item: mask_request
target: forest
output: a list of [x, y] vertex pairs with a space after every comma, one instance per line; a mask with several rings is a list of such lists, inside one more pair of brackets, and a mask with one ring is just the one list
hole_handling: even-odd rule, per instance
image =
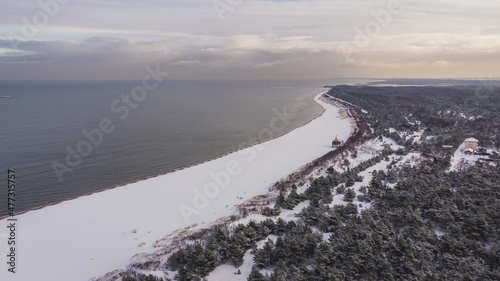
[[[401, 144], [414, 149], [423, 149], [429, 146], [437, 150], [442, 145], [458, 146], [466, 137], [474, 137], [481, 141], [480, 145], [500, 147], [500, 88], [494, 87], [483, 87], [476, 85], [463, 85], [450, 87], [423, 86], [415, 87], [404, 86], [396, 87], [343, 86], [336, 86], [331, 88], [329, 95], [355, 105], [364, 110], [363, 115], [373, 129], [375, 136], [383, 135], [391, 138]], [[403, 132], [408, 135], [419, 130], [423, 131], [420, 144], [416, 144], [414, 139], [404, 137]], [[391, 128], [395, 130], [391, 132]]]
[[[462, 85], [453, 87], [394, 87], [334, 86], [327, 95], [349, 103], [362, 114], [372, 129], [371, 139], [389, 137], [405, 148], [396, 150], [386, 147], [379, 154], [352, 167], [345, 158], [343, 168], [324, 167], [323, 175], [313, 178], [301, 193], [295, 183], [286, 191], [282, 190], [263, 220], [229, 227], [215, 227], [201, 240], [181, 246], [168, 257], [163, 269], [175, 272], [174, 281], [203, 280], [220, 264], [232, 264], [237, 275], [246, 251], [253, 253], [253, 266], [247, 281], [366, 280], [482, 280], [500, 280], [500, 165], [495, 151], [500, 147], [500, 90], [478, 91], [477, 86]], [[478, 137], [481, 146], [488, 149], [493, 162], [477, 162], [459, 171], [449, 169], [451, 153], [442, 150], [442, 145], [451, 145], [456, 149], [466, 137]], [[364, 180], [360, 173], [383, 161], [388, 163], [384, 169], [370, 171], [371, 181], [356, 191], [351, 187]], [[164, 280], [152, 275], [132, 274], [121, 279], [125, 281], [145, 280], [149, 281]], [[285, 220], [278, 215], [285, 210], [293, 210], [304, 201], [309, 204], [298, 210], [295, 219]], [[409, 164], [400, 160], [410, 152], [422, 155], [417, 163]], [[420, 140], [411, 139], [412, 132], [423, 132]], [[332, 204], [334, 196], [341, 196], [344, 204]], [[355, 202], [368, 202], [371, 208], [361, 208]]]

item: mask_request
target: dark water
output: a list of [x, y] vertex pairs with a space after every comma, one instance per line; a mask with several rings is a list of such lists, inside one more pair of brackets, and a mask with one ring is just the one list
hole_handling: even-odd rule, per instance
[[[221, 82], [193, 81], [164, 81], [156, 90], [149, 92], [143, 101], [131, 101], [131, 106], [121, 99], [121, 95], [130, 95], [132, 89], [141, 83], [137, 81], [0, 81], [0, 96], [12, 96], [0, 99], [0, 167], [5, 176], [0, 177], [4, 183], [0, 195], [0, 216], [7, 215], [7, 169], [14, 169], [17, 175], [16, 208], [17, 212], [45, 205], [173, 170], [213, 158], [234, 150], [264, 128], [268, 128], [276, 109], [282, 112], [284, 107], [294, 116], [285, 131], [291, 130], [306, 123], [319, 115], [321, 109], [311, 98], [325, 89], [318, 88], [329, 83], [316, 81], [245, 81]], [[99, 126], [102, 119], [107, 119], [114, 130], [109, 133], [103, 133]], [[96, 142], [92, 145], [81, 131], [92, 132]], [[67, 148], [84, 156], [79, 161]], [[124, 106], [130, 111], [126, 117]], [[102, 140], [97, 132], [98, 128], [102, 134]], [[118, 101], [113, 110], [112, 103]]]

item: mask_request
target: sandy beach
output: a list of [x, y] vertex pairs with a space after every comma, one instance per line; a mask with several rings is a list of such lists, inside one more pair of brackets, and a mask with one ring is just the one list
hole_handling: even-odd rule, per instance
[[[321, 116], [281, 137], [231, 153], [216, 159], [167, 174], [64, 202], [25, 213], [17, 216], [17, 257], [18, 265], [16, 274], [11, 274], [4, 270], [0, 271], [0, 280], [88, 280], [93, 277], [97, 277], [115, 269], [125, 268], [133, 256], [140, 253], [150, 253], [155, 251], [154, 243], [177, 230], [192, 225], [204, 225], [237, 212], [236, 206], [258, 195], [266, 194], [274, 183], [332, 150], [330, 141], [336, 136], [345, 140], [350, 136], [352, 127], [349, 119], [344, 117], [341, 109], [321, 100], [319, 94], [314, 100], [326, 109]], [[1, 252], [7, 252], [6, 229], [3, 225], [0, 235]], [[3, 219], [1, 224], [6, 226], [7, 220]]]

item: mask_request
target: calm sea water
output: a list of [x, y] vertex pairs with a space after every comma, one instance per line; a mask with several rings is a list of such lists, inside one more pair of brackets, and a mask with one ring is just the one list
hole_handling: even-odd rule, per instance
[[[324, 85], [339, 84], [340, 81], [234, 81], [230, 82], [212, 81], [165, 81], [155, 90], [149, 93], [142, 102], [131, 101], [131, 106], [121, 99], [122, 95], [130, 95], [131, 90], [140, 83], [136, 81], [0, 81], [0, 96], [12, 96], [0, 99], [0, 168], [5, 174], [3, 187], [0, 196], [0, 217], [7, 215], [7, 169], [14, 169], [17, 177], [16, 212], [30, 209], [163, 173], [216, 157], [239, 148], [241, 144], [256, 136], [262, 128], [268, 128], [276, 110], [283, 111], [284, 106], [293, 117], [283, 133], [305, 124], [320, 114], [321, 109], [311, 98], [316, 94], [326, 89], [319, 88]], [[107, 119], [115, 129], [111, 133], [103, 133], [102, 141], [95, 135], [97, 142], [89, 148], [86, 136], [81, 131], [96, 131], [102, 119]], [[89, 155], [81, 157], [81, 164], [69, 151], [79, 151]], [[351, 84], [359, 81], [347, 80], [341, 82]]]

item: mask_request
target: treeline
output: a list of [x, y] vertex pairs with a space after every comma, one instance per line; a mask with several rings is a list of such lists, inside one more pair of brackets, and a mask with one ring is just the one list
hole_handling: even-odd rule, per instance
[[[367, 200], [372, 203], [372, 208], [360, 212], [355, 204], [337, 205], [330, 207], [331, 199], [337, 188], [346, 183], [334, 180], [336, 172], [316, 179], [304, 193], [298, 194], [294, 188], [284, 200], [291, 201], [290, 196], [299, 201], [310, 200], [311, 204], [300, 212], [298, 221], [290, 221], [267, 219], [259, 223], [251, 222], [246, 225], [239, 225], [230, 233], [225, 229], [216, 228], [205, 242], [182, 247], [167, 260], [166, 268], [178, 272], [173, 280], [203, 280], [218, 264], [232, 263], [236, 270], [243, 262], [244, 253], [251, 248], [254, 255], [254, 265], [248, 281], [304, 280], [500, 280], [500, 171], [498, 167], [475, 165], [467, 174], [447, 173], [448, 161], [441, 159], [434, 159], [415, 166], [405, 165], [391, 165], [387, 171], [373, 171], [373, 178], [368, 186], [362, 189]], [[256, 242], [267, 240], [260, 249], [256, 249]], [[261, 268], [273, 271], [270, 275], [261, 274]], [[392, 189], [387, 182], [397, 182]]]
[[[370, 184], [362, 189], [364, 199], [372, 203], [372, 208], [360, 212], [354, 203], [330, 207], [333, 193], [347, 182], [334, 180], [344, 174], [335, 171], [316, 179], [306, 191], [299, 195], [294, 187], [285, 200], [310, 200], [310, 204], [298, 214], [298, 220], [286, 222], [282, 219], [270, 219], [236, 226], [233, 231], [217, 228], [202, 242], [181, 248], [168, 259], [165, 268], [177, 272], [173, 280], [202, 280], [218, 265], [228, 263], [235, 265], [235, 272], [242, 263], [245, 252], [251, 248], [254, 255], [254, 265], [248, 281], [305, 280], [500, 280], [500, 168], [478, 163], [465, 174], [446, 172], [449, 162], [436, 158], [415, 166], [390, 164], [387, 171], [374, 171]], [[260, 269], [271, 270], [271, 275], [261, 274]], [[256, 244], [260, 241], [267, 241], [257, 250]], [[156, 279], [127, 279], [122, 280], [152, 280]], [[394, 188], [387, 185], [391, 182], [395, 182]], [[372, 166], [377, 162], [373, 159]]]
[[[430, 145], [438, 146], [447, 145], [459, 145], [467, 137], [473, 136], [481, 141], [480, 145], [500, 147], [500, 88], [491, 87], [486, 89], [474, 86], [434, 87], [429, 86], [415, 87], [374, 87], [346, 86], [333, 86], [328, 94], [356, 105], [367, 111], [364, 115], [377, 136], [388, 136], [400, 144], [417, 149], [421, 149]], [[424, 134], [421, 139], [422, 145], [415, 144], [415, 140], [408, 136], [424, 128]], [[388, 129], [393, 127], [397, 132]], [[427, 136], [435, 136], [428, 140]], [[401, 135], [403, 131], [407, 136]]]
[[[410, 166], [394, 167], [387, 172], [378, 172], [365, 191], [365, 195], [372, 203], [372, 208], [359, 212], [355, 204], [331, 207], [319, 200], [319, 205], [311, 204], [298, 215], [306, 226], [330, 234], [327, 241], [319, 240], [315, 245], [311, 245], [301, 258], [290, 255], [288, 259], [283, 258], [283, 245], [268, 240], [263, 248], [255, 252], [255, 266], [273, 270], [271, 276], [261, 276], [255, 270], [249, 280], [500, 280], [500, 168], [478, 165], [471, 169], [469, 174], [446, 173], [447, 162], [436, 159], [414, 167]], [[384, 179], [389, 173], [397, 183], [394, 188], [388, 187]]]
[[270, 219], [257, 223], [253, 221], [246, 225], [239, 224], [230, 232], [226, 229], [222, 229], [217, 226], [208, 237], [203, 242], [190, 245], [180, 249], [172, 254], [165, 265], [168, 270], [179, 272], [175, 275], [174, 280], [184, 281], [191, 280], [201, 280], [209, 274], [217, 266], [228, 262], [232, 264], [237, 268], [243, 264], [243, 259], [245, 252], [255, 246], [258, 241], [262, 240], [272, 234], [280, 235], [290, 226], [284, 221], [279, 219], [276, 223]]
[[360, 182], [364, 179], [358, 174], [361, 172], [385, 159], [388, 160], [388, 156], [394, 152], [389, 148], [385, 148], [380, 154], [362, 162], [352, 168], [350, 166], [350, 161], [346, 159], [341, 163], [345, 170], [346, 171], [340, 172], [336, 171], [333, 167], [329, 167], [326, 171], [327, 175], [326, 178], [322, 176], [312, 181], [311, 185], [307, 188], [303, 194], [297, 194], [297, 185], [292, 185], [291, 190], [287, 197], [284, 192], [281, 192], [276, 202], [276, 206], [281, 208], [290, 210], [294, 208], [301, 202], [306, 200], [310, 200], [310, 204], [316, 206], [320, 204], [330, 204], [333, 200], [333, 193], [344, 194], [344, 200], [347, 202], [352, 202], [356, 195], [354, 191], [350, 189], [356, 182]]

